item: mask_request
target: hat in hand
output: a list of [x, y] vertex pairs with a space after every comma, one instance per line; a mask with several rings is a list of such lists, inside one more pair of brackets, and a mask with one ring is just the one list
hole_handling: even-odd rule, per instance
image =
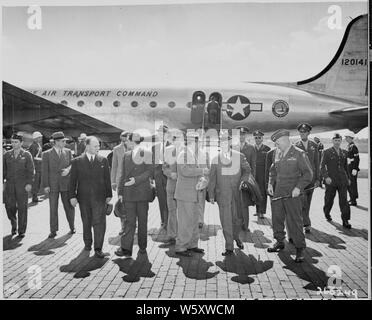
[[125, 211], [123, 203], [119, 200], [117, 200], [116, 204], [115, 202], [114, 211], [114, 215], [119, 218], [124, 218], [125, 214]]
[[113, 209], [113, 205], [110, 203], [109, 203], [105, 205], [105, 211], [107, 216], [110, 215]]

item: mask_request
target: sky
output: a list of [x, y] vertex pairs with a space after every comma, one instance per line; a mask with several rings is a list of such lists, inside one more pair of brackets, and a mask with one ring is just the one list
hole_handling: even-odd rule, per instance
[[335, 3], [225, 3], [115, 6], [67, 6], [61, 7], [41, 6], [42, 30], [29, 30], [27, 7], [2, 7], [2, 79], [23, 88], [32, 87], [121, 87], [125, 85], [169, 84], [206, 82], [267, 81], [299, 81], [315, 75], [327, 65], [338, 49], [346, 27], [351, 19], [367, 12], [367, 2], [337, 2], [341, 10], [341, 29], [328, 28], [329, 7]]

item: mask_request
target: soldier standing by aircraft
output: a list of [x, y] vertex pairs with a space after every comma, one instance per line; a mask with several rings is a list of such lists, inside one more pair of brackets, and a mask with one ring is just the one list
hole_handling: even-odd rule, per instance
[[[32, 189], [32, 185], [34, 177], [34, 166], [31, 154], [23, 149], [21, 146], [22, 140], [22, 136], [14, 133], [11, 138], [11, 142], [13, 149], [5, 152], [3, 156], [3, 183], [6, 182], [3, 187], [4, 193], [4, 199], [7, 215], [11, 223], [11, 234], [15, 236], [18, 227], [18, 236], [24, 238], [27, 226], [27, 213], [28, 209], [27, 205], [28, 199], [28, 194]], [[18, 212], [18, 225], [17, 227], [17, 210]]]
[[[306, 246], [305, 237], [303, 232], [302, 203], [301, 194], [312, 180], [313, 173], [306, 155], [303, 151], [292, 145], [289, 139], [290, 131], [281, 129], [273, 133], [271, 139], [278, 145], [278, 152], [276, 152], [275, 160], [270, 169], [268, 188], [269, 195], [273, 196], [272, 203], [272, 216], [274, 237], [277, 241], [272, 248], [268, 248], [268, 252], [278, 252], [284, 248], [285, 229], [285, 221], [288, 228], [288, 232], [293, 240], [294, 245], [296, 248], [296, 255], [295, 262], [299, 263], [304, 260], [303, 251]], [[272, 187], [275, 183], [275, 189]]]
[[350, 181], [347, 164], [347, 151], [340, 149], [342, 138], [340, 134], [337, 133], [332, 137], [333, 147], [324, 150], [321, 162], [321, 174], [324, 179], [326, 188], [325, 192], [324, 205], [323, 209], [325, 216], [328, 221], [332, 221], [330, 213], [333, 205], [336, 192], [338, 192], [339, 198], [339, 205], [341, 213], [341, 217], [343, 222], [343, 227], [350, 229], [351, 227], [349, 222], [350, 218], [350, 207], [347, 198], [347, 189]]
[[219, 103], [216, 101], [216, 97], [212, 95], [211, 97], [211, 101], [208, 103], [207, 108], [208, 118], [208, 122], [213, 125], [218, 124], [218, 121], [220, 109]]
[[320, 176], [319, 168], [320, 164], [319, 159], [318, 147], [316, 143], [308, 139], [312, 126], [306, 123], [301, 123], [297, 128], [300, 134], [301, 140], [296, 142], [295, 146], [304, 151], [306, 154], [313, 172], [313, 178], [311, 182], [305, 189], [303, 197], [303, 206], [302, 210], [303, 218], [303, 222], [306, 233], [310, 233], [311, 228], [311, 222], [309, 214], [311, 202], [314, 190], [316, 188], [319, 186]]
[[359, 152], [357, 147], [354, 142], [354, 133], [350, 131], [345, 136], [346, 141], [348, 142], [347, 159], [348, 167], [348, 171], [350, 179], [350, 184], [348, 190], [350, 198], [349, 204], [352, 206], [357, 206], [358, 191], [357, 180], [358, 175], [360, 158], [359, 157]]
[[261, 203], [256, 204], [257, 217], [263, 219], [266, 212], [267, 202], [267, 195], [266, 190], [267, 190], [265, 178], [266, 172], [266, 159], [267, 153], [271, 150], [267, 145], [263, 144], [263, 139], [264, 133], [259, 130], [255, 130], [253, 134], [255, 141], [255, 149], [254, 147], [255, 155], [255, 162], [256, 166], [255, 175], [255, 179], [259, 187], [261, 193], [262, 199]]
[[[240, 144], [238, 148], [238, 152], [239, 150], [245, 157], [250, 166], [252, 175], [255, 176], [256, 172], [256, 161], [255, 150], [253, 146], [254, 145], [249, 144], [247, 140], [249, 129], [246, 127], [240, 127], [242, 126], [235, 128], [240, 130]], [[242, 223], [242, 227], [244, 231], [249, 231], [249, 207], [242, 198], [241, 209]]]
[[323, 209], [325, 217], [328, 221], [332, 221], [332, 218], [330, 214], [337, 191], [338, 193], [338, 197], [341, 214], [342, 224], [344, 228], [351, 229], [351, 224], [349, 223], [350, 217], [350, 206], [347, 200], [347, 189], [350, 184], [350, 179], [347, 164], [347, 151], [341, 149], [342, 136], [336, 132], [332, 139], [333, 147], [324, 150], [320, 167], [322, 177], [324, 178], [326, 190], [324, 197], [324, 205]]

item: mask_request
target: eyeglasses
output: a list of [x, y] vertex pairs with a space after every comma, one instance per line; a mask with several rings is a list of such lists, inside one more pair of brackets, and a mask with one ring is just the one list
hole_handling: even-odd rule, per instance
[[256, 136], [255, 139], [262, 139], [262, 137], [258, 136]]

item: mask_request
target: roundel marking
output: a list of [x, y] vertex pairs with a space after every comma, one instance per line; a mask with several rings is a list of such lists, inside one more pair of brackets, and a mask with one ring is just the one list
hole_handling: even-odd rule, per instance
[[287, 102], [283, 100], [277, 100], [273, 103], [272, 110], [273, 114], [277, 117], [285, 117], [289, 112], [289, 106]]
[[226, 112], [229, 117], [234, 120], [238, 121], [246, 119], [249, 115], [251, 111], [250, 108], [250, 101], [247, 97], [240, 95], [236, 95], [231, 97], [227, 100], [227, 108]]

